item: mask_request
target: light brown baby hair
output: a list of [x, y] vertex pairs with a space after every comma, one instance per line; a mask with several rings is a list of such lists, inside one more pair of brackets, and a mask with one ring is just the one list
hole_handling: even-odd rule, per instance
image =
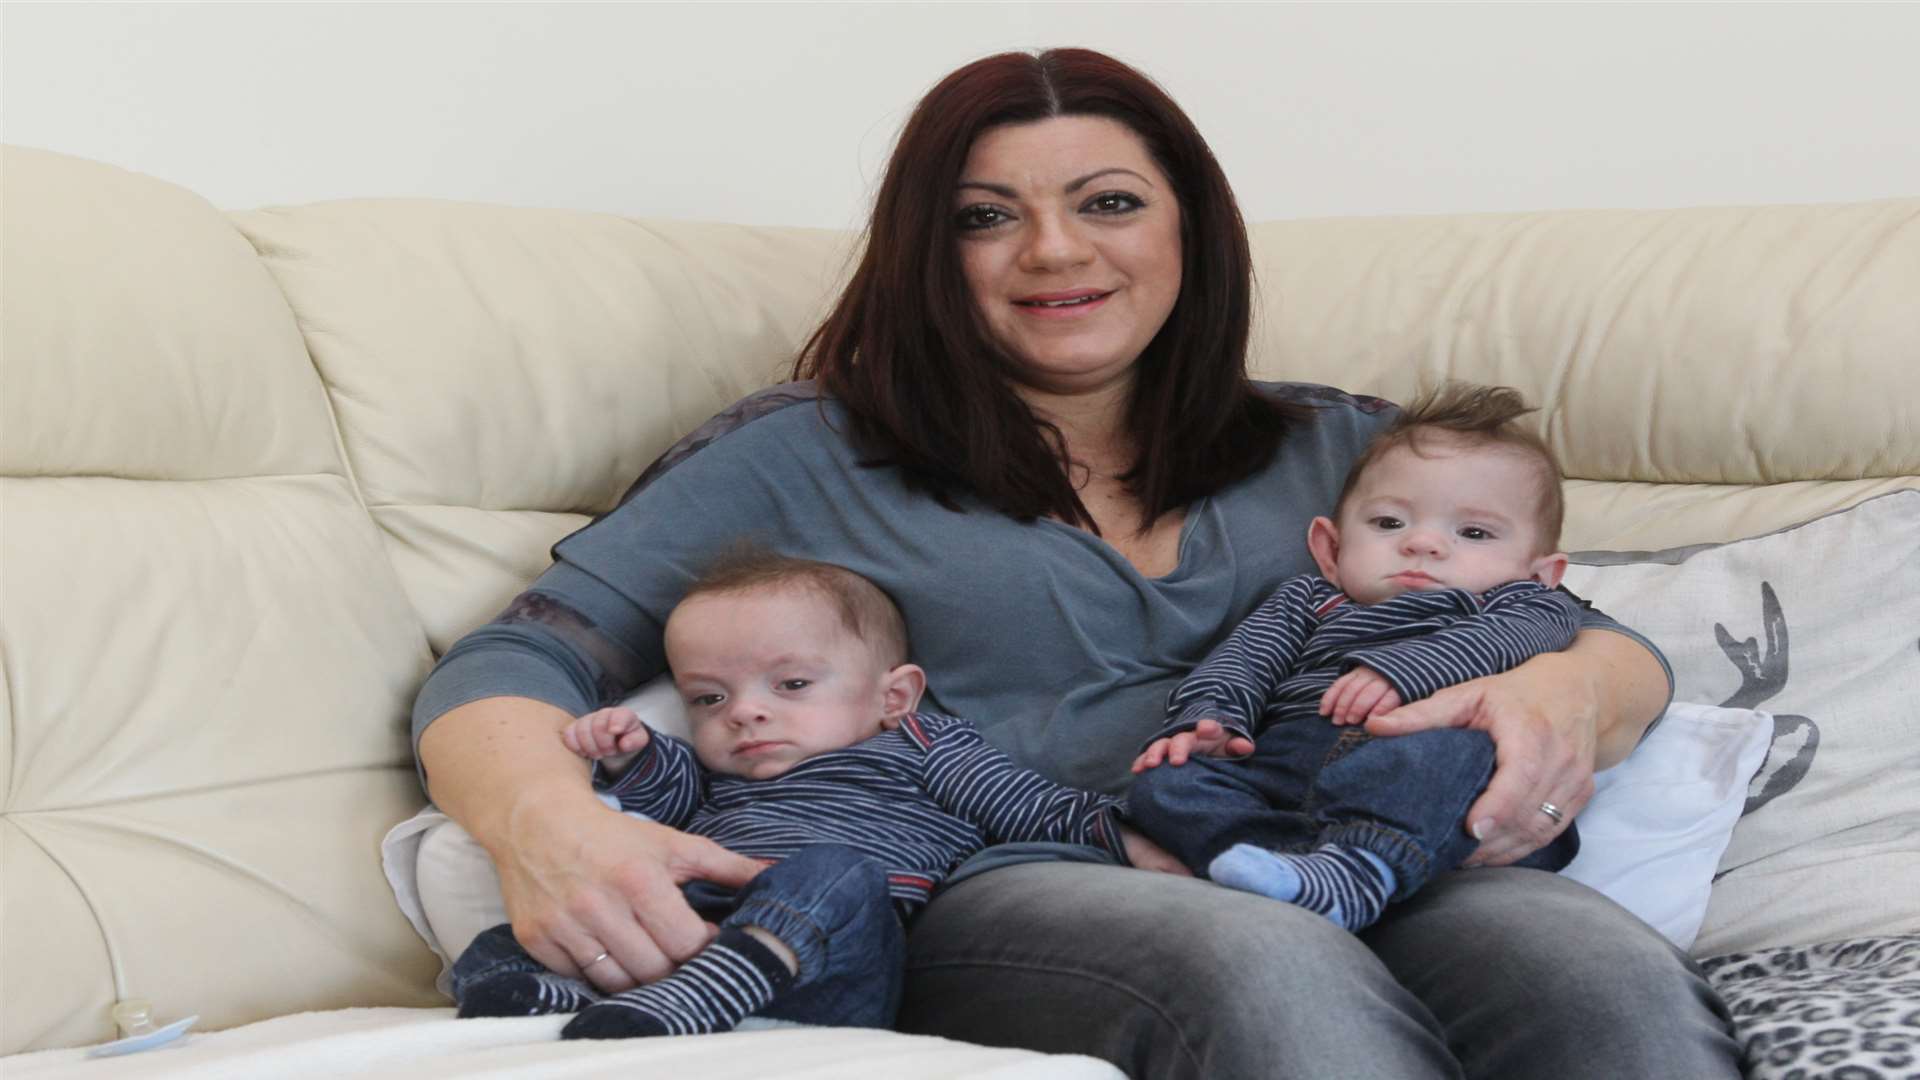
[[698, 595], [741, 593], [765, 589], [794, 588], [808, 589], [834, 605], [846, 630], [874, 651], [875, 656], [891, 668], [908, 661], [909, 645], [904, 619], [889, 595], [868, 579], [841, 566], [787, 556], [759, 546], [743, 545], [730, 549], [710, 564], [682, 598], [682, 603]]
[[1350, 470], [1336, 506], [1336, 520], [1365, 470], [1388, 451], [1402, 446], [1425, 457], [1420, 445], [1436, 436], [1452, 447], [1498, 447], [1523, 456], [1536, 465], [1538, 555], [1556, 551], [1565, 515], [1559, 464], [1551, 449], [1540, 436], [1517, 421], [1535, 410], [1514, 388], [1449, 381], [1419, 397], [1403, 409], [1396, 419], [1367, 445]]

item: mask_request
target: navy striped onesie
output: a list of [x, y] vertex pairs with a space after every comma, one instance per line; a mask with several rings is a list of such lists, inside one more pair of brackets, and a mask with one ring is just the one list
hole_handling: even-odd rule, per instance
[[1567, 648], [1580, 631], [1582, 608], [1570, 594], [1529, 581], [1505, 583], [1479, 595], [1460, 589], [1407, 592], [1370, 605], [1353, 604], [1333, 583], [1312, 573], [1285, 580], [1169, 697], [1169, 723], [1154, 739], [1191, 729], [1202, 718], [1213, 717], [1230, 730], [1250, 739], [1271, 724], [1295, 720], [1319, 720], [1318, 703], [1328, 687], [1350, 668], [1362, 664], [1380, 673], [1406, 703], [1422, 699], [1447, 686], [1503, 672], [1538, 654]]
[[642, 813], [665, 825], [709, 838], [734, 852], [775, 863], [814, 843], [840, 843], [870, 856], [887, 867], [890, 895], [903, 916], [913, 913], [957, 864], [990, 844], [1023, 841], [1071, 843], [1098, 847], [1127, 864], [1116, 817], [1120, 799], [1068, 788], [1016, 765], [966, 720], [933, 713], [915, 713], [897, 728], [849, 747], [815, 756], [770, 779], [751, 779], [705, 770], [685, 742], [654, 732], [647, 746], [619, 777], [608, 778], [595, 766], [595, 785], [618, 799], [623, 810]]
[[[1463, 818], [1492, 772], [1495, 748], [1485, 732], [1448, 727], [1389, 738], [1373, 738], [1360, 725], [1337, 726], [1317, 711], [1325, 690], [1346, 671], [1361, 663], [1381, 674], [1407, 703], [1456, 683], [1505, 671], [1538, 654], [1567, 647], [1580, 630], [1581, 604], [1570, 594], [1528, 581], [1502, 584], [1481, 595], [1458, 589], [1405, 593], [1368, 606], [1355, 603], [1317, 574], [1288, 579], [1169, 696], [1169, 722], [1155, 738], [1177, 734], [1210, 717], [1256, 745], [1244, 758], [1197, 757], [1180, 767], [1163, 765], [1140, 776], [1128, 796], [1131, 822], [1197, 872], [1240, 843], [1276, 853], [1302, 854], [1329, 845], [1364, 848], [1394, 871], [1394, 901], [1409, 896], [1437, 874], [1458, 866], [1476, 847]], [[1571, 825], [1548, 845], [1516, 864], [1557, 871], [1579, 850], [1577, 832]]]

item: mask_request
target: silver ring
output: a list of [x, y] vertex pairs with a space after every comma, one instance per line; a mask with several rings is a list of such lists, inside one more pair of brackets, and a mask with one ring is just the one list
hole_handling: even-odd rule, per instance
[[582, 965], [582, 970], [592, 967], [600, 962], [608, 959], [610, 955], [608, 951], [604, 951]]
[[1540, 812], [1544, 813], [1557, 824], [1564, 822], [1564, 813], [1561, 808], [1550, 802], [1543, 802], [1539, 807]]

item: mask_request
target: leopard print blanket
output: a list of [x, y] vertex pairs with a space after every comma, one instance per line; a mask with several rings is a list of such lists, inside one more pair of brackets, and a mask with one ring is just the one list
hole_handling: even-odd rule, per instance
[[1748, 1080], [1915, 1080], [1920, 1077], [1920, 935], [1868, 938], [1715, 957], [1700, 964], [1730, 1009], [1743, 1051], [1743, 1066]]

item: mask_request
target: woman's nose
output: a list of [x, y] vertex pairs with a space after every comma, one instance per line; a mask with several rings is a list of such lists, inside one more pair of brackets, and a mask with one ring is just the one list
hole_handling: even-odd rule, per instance
[[1091, 260], [1091, 247], [1078, 224], [1069, 217], [1042, 212], [1034, 214], [1021, 253], [1022, 268], [1034, 272], [1054, 272], [1085, 264]]

